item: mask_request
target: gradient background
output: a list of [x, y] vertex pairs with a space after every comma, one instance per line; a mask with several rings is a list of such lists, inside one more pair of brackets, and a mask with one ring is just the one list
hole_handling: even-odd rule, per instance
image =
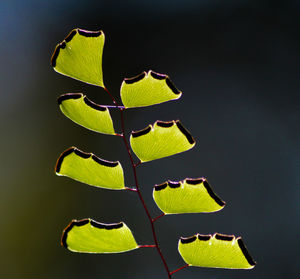
[[[152, 238], [147, 220], [135, 193], [100, 190], [68, 179], [55, 176], [53, 171], [56, 160], [61, 152], [73, 145], [87, 152], [92, 152], [108, 160], [121, 160], [126, 174], [127, 186], [133, 185], [133, 177], [123, 144], [120, 139], [91, 132], [73, 123], [61, 114], [55, 99], [65, 92], [82, 92], [99, 104], [110, 104], [110, 100], [102, 89], [87, 85], [55, 73], [50, 66], [50, 58], [55, 46], [75, 27], [93, 30], [103, 29], [106, 35], [103, 65], [105, 84], [118, 99], [121, 81], [148, 69], [169, 74], [175, 85], [185, 93], [180, 100], [146, 108], [129, 110], [126, 115], [128, 130], [139, 130], [158, 119], [165, 120], [180, 119], [198, 141], [193, 150], [171, 157], [147, 163], [137, 168], [146, 201], [154, 215], [160, 214], [151, 197], [152, 186], [168, 179], [179, 180], [188, 177], [206, 177], [218, 195], [228, 203], [219, 213], [172, 216], [165, 217], [157, 222], [158, 236], [171, 271], [184, 264], [177, 251], [177, 238], [198, 233], [219, 233], [242, 235], [251, 254], [258, 263], [255, 269], [248, 271], [190, 268], [173, 275], [175, 279], [196, 278], [296, 278], [298, 273], [299, 247], [299, 99], [299, 1], [223, 1], [217, 0], [153, 1], [74, 1], [0, 0], [1, 102], [1, 163], [0, 212], [1, 216], [0, 239], [1, 243], [0, 266], [1, 278], [52, 278], [146, 278], [167, 278], [155, 249], [141, 249], [124, 254], [112, 255], [92, 255], [72, 253], [60, 246], [61, 231], [72, 219], [90, 217], [106, 223], [125, 221], [132, 230], [139, 243], [152, 244]], [[114, 113], [115, 124], [119, 128], [119, 115]]]

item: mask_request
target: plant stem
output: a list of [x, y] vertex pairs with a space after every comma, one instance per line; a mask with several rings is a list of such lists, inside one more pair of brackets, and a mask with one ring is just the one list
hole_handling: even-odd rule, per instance
[[138, 191], [134, 188], [125, 187], [125, 189], [131, 191], [136, 192]]
[[156, 247], [156, 245], [139, 245], [139, 248], [151, 248]]
[[110, 105], [101, 105], [108, 108], [118, 108], [116, 109], [124, 108], [124, 106]]
[[125, 129], [124, 112], [125, 108], [120, 106], [119, 106], [117, 102], [113, 96], [107, 89], [108, 88], [104, 88], [111, 98], [113, 102], [120, 111], [121, 118], [122, 136], [121, 136], [125, 145], [131, 164], [134, 176], [136, 191], [142, 204], [147, 216], [150, 223], [153, 237], [155, 245], [155, 247], [162, 261], [168, 276], [168, 279], [171, 279], [171, 274], [165, 259], [161, 251], [158, 241], [154, 225], [154, 222], [147, 207], [140, 190], [138, 181], [136, 168], [140, 163], [135, 164], [133, 158], [128, 142], [125, 135]]
[[134, 168], [135, 167], [139, 166], [142, 162], [140, 160], [138, 163], [134, 164]]
[[171, 275], [187, 267], [189, 267], [189, 264], [187, 264], [183, 266], [171, 272], [170, 271], [170, 275]]
[[166, 215], [164, 214], [166, 213], [162, 213], [162, 214], [153, 219], [152, 220], [153, 223], [160, 218]]

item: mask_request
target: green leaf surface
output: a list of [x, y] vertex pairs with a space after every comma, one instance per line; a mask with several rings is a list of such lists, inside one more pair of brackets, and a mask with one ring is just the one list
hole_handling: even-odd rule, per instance
[[130, 137], [130, 142], [132, 149], [141, 162], [145, 162], [169, 156], [186, 151], [190, 149], [195, 145], [195, 141], [191, 135], [182, 125], [179, 120], [175, 121], [174, 120], [169, 122], [160, 121], [156, 121], [153, 126], [151, 125], [142, 130], [138, 131], [132, 133]]
[[139, 248], [134, 238], [130, 229], [123, 222], [111, 224], [105, 224], [97, 222], [91, 219], [84, 219], [82, 220], [74, 220], [67, 226], [63, 232], [62, 239], [61, 241], [63, 246], [70, 250], [74, 252], [89, 253], [119, 253], [128, 251], [133, 250]]
[[178, 245], [179, 252], [185, 262], [192, 266], [233, 269], [250, 269], [254, 267], [256, 263], [252, 258], [242, 240], [241, 237], [236, 238], [235, 236], [231, 235], [216, 234], [212, 235], [203, 235], [199, 234], [186, 238], [180, 238]]
[[59, 106], [64, 115], [76, 123], [90, 130], [105, 134], [115, 135], [112, 118], [111, 119], [110, 113], [107, 107], [99, 105], [91, 101], [84, 95], [80, 93], [69, 93], [67, 94], [61, 95], [58, 99]]
[[125, 78], [121, 86], [121, 98], [123, 103], [126, 108], [140, 107], [149, 106], [180, 98], [182, 94], [173, 84], [168, 76], [163, 74], [156, 73], [150, 70], [148, 73], [144, 72], [135, 77], [131, 78]]
[[102, 63], [102, 57], [105, 38], [103, 31], [88, 31], [76, 28], [78, 29], [73, 29], [63, 41], [57, 45], [51, 59], [51, 64], [55, 71], [69, 77], [94, 85], [105, 87], [103, 82]]
[[225, 202], [220, 199], [212, 190], [210, 186], [205, 178], [200, 178], [196, 179], [186, 178], [185, 180], [177, 182], [172, 181], [168, 181], [154, 187], [153, 193], [153, 197], [156, 203], [161, 210], [166, 214], [194, 213], [213, 212], [221, 210], [225, 206]]
[[104, 188], [115, 190], [120, 190], [125, 189], [124, 182], [124, 177], [123, 170], [121, 165], [119, 161], [113, 162], [104, 160], [99, 158], [91, 153], [86, 153], [80, 150], [75, 147], [71, 147], [62, 153], [57, 161], [55, 170], [57, 175], [62, 176], [66, 176], [86, 184], [99, 187]]

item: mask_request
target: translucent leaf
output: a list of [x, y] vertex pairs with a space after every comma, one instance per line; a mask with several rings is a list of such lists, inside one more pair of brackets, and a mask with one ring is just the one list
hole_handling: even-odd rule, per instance
[[76, 180], [90, 185], [114, 190], [118, 190], [125, 189], [124, 183], [124, 179], [123, 170], [121, 165], [119, 161], [113, 162], [104, 160], [99, 158], [91, 153], [87, 153], [83, 152], [75, 147], [71, 147], [62, 153], [57, 161], [55, 170], [57, 175], [62, 176], [66, 176]]
[[178, 247], [179, 252], [186, 263], [192, 266], [221, 268], [236, 269], [250, 269], [254, 267], [256, 263], [252, 258], [246, 248], [241, 238], [241, 237], [236, 238], [232, 235], [224, 235], [215, 233], [214, 235], [203, 235], [199, 234], [186, 238], [182, 238], [179, 240]]
[[190, 149], [195, 145], [195, 141], [191, 135], [182, 125], [179, 120], [175, 121], [174, 120], [169, 122], [156, 121], [153, 126], [151, 125], [140, 131], [134, 132], [133, 131], [130, 137], [130, 141], [132, 149], [138, 158], [143, 162], [149, 161], [173, 155], [182, 152], [186, 151]]
[[220, 199], [212, 190], [210, 186], [205, 178], [193, 179], [188, 178], [183, 181], [176, 182], [170, 181], [155, 186], [153, 192], [153, 197], [155, 201], [158, 206], [164, 213], [169, 214], [192, 213], [210, 212], [214, 212], [220, 210], [225, 206], [225, 202]]
[[62, 239], [61, 241], [63, 246], [70, 250], [74, 252], [93, 253], [117, 253], [124, 252], [132, 250], [139, 248], [129, 228], [123, 222], [112, 224], [105, 224], [97, 222], [91, 219], [85, 219], [81, 220], [74, 220], [67, 226], [63, 232]]
[[80, 93], [70, 93], [62, 95], [58, 98], [58, 101], [61, 111], [70, 119], [76, 123], [88, 129], [101, 133], [115, 135], [112, 119], [109, 111], [107, 107], [101, 106], [89, 100], [87, 97]]
[[139, 107], [148, 106], [161, 103], [168, 101], [177, 99], [181, 97], [182, 93], [176, 88], [167, 75], [161, 74], [156, 73], [150, 70], [148, 73], [144, 72], [137, 76], [133, 78], [125, 78], [121, 86], [121, 98], [123, 103], [126, 108]]
[[105, 38], [103, 31], [88, 31], [80, 29], [73, 29], [62, 42], [57, 45], [51, 59], [51, 64], [55, 71], [67, 76], [87, 83], [99, 86], [104, 87], [102, 68], [102, 56]]

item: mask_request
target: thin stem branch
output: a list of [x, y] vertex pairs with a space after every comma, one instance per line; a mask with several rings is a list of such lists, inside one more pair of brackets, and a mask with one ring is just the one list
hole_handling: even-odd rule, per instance
[[152, 248], [156, 247], [156, 245], [139, 245], [139, 248]]
[[189, 267], [189, 264], [187, 264], [183, 266], [171, 272], [170, 271], [170, 275], [171, 275], [185, 268]]
[[140, 161], [138, 163], [134, 164], [134, 166], [135, 168], [141, 164], [143, 163]]
[[118, 104], [116, 100], [113, 96], [108, 90], [105, 86], [104, 89], [108, 94], [112, 100], [116, 107], [117, 108], [121, 109], [121, 108]]
[[153, 219], [152, 220], [153, 223], [160, 218], [166, 215], [164, 214], [166, 213], [162, 213], [162, 214]]
[[119, 108], [124, 109], [126, 108], [123, 106], [107, 105], [100, 105], [108, 108], [114, 108], [121, 109]]
[[133, 188], [125, 187], [125, 190], [134, 191], [132, 192], [137, 192], [137, 189]]
[[124, 112], [125, 108], [120, 106], [119, 106], [117, 102], [113, 96], [108, 90], [107, 88], [104, 88], [107, 93], [108, 93], [116, 107], [119, 108], [120, 112], [121, 120], [122, 134], [122, 138], [126, 148], [131, 164], [134, 176], [136, 191], [142, 204], [147, 216], [150, 223], [153, 237], [155, 245], [154, 247], [155, 247], [162, 261], [168, 276], [168, 279], [171, 279], [171, 274], [165, 259], [161, 251], [158, 241], [154, 225], [154, 221], [153, 221], [149, 211], [144, 200], [140, 190], [138, 181], [136, 168], [139, 164], [140, 163], [135, 164], [133, 158], [128, 142], [125, 135], [125, 129]]

